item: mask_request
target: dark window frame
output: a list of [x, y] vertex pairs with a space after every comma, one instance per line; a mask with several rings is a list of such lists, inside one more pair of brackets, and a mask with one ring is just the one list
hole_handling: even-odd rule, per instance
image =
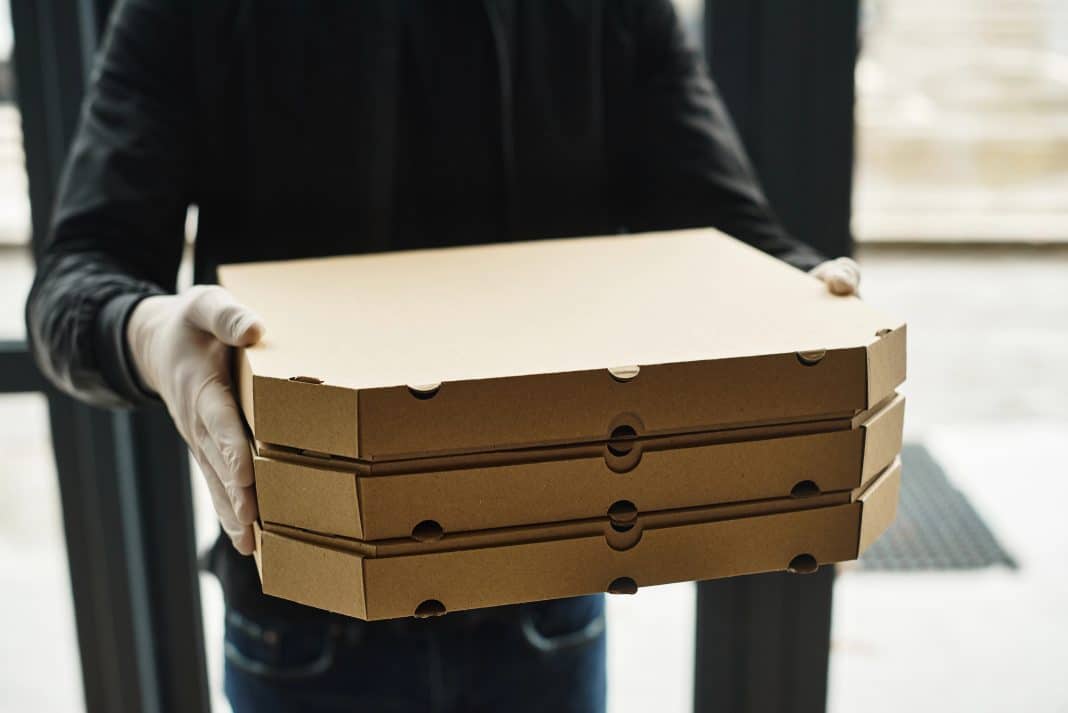
[[[87, 713], [208, 713], [210, 705], [197, 572], [188, 452], [162, 407], [133, 412], [111, 412], [87, 406], [55, 391], [37, 372], [23, 342], [1, 342], [0, 347], [0, 393], [42, 392], [47, 398], [63, 519]], [[32, 245], [36, 257], [44, 240], [64, 158], [78, 120], [84, 87], [111, 0], [11, 0], [17, 102], [21, 113], [31, 207]]]

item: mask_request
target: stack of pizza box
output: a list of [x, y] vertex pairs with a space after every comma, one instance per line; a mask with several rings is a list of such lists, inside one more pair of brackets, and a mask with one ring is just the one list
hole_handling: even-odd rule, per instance
[[801, 572], [856, 558], [893, 520], [898, 499], [905, 368], [905, 325], [852, 297], [835, 297], [818, 280], [711, 229], [225, 266], [220, 282], [263, 317], [268, 330], [262, 342], [235, 355], [235, 387], [255, 445], [257, 563], [265, 593], [368, 620], [416, 616], [602, 592], [631, 593], [644, 586], [782, 570]]

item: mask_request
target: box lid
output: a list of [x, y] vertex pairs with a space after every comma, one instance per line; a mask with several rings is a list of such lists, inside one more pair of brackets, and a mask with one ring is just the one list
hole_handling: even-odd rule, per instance
[[264, 318], [268, 331], [262, 343], [244, 351], [236, 363], [242, 403], [256, 438], [269, 443], [369, 460], [606, 439], [620, 427], [642, 434], [682, 432], [755, 423], [795, 421], [865, 410], [890, 395], [905, 376], [904, 325], [858, 300], [833, 296], [814, 278], [714, 230], [573, 239], [228, 266], [220, 268], [220, 282]]

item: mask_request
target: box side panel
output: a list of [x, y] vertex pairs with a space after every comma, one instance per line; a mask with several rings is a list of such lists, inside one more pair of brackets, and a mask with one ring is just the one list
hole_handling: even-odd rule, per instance
[[863, 476], [861, 484], [868, 482], [893, 462], [900, 452], [902, 447], [905, 404], [905, 398], [899, 395], [884, 409], [862, 426], [864, 441]]
[[266, 443], [350, 457], [357, 457], [357, 400], [355, 391], [328, 385], [254, 376], [253, 433], [257, 439]]
[[896, 515], [901, 483], [901, 471], [900, 460], [896, 462], [871, 484], [859, 500], [862, 506], [862, 516], [857, 557], [869, 548], [891, 525]]
[[258, 522], [253, 523], [254, 537], [254, 550], [253, 555], [259, 577], [262, 583], [263, 578], [262, 557], [262, 536], [263, 532]]
[[679, 509], [637, 514], [629, 521], [630, 527], [614, 528], [610, 516], [594, 518], [446, 534], [437, 538], [408, 537], [383, 540], [362, 540], [328, 535], [275, 523], [263, 522], [263, 530], [334, 548], [354, 552], [370, 557], [392, 557], [566, 539], [575, 539], [590, 536], [603, 537], [615, 550], [627, 549], [639, 540], [643, 532], [672, 527], [830, 507], [853, 502], [850, 491], [811, 496], [800, 499], [788, 498], [765, 500], [698, 508]]
[[410, 616], [423, 601], [435, 600], [451, 611], [603, 592], [620, 577], [630, 577], [640, 586], [691, 580], [700, 580], [785, 569], [798, 554], [809, 554], [822, 564], [855, 558], [860, 507], [854, 503], [827, 508], [650, 530], [631, 549], [614, 551], [601, 536], [470, 550], [364, 560], [369, 620]]
[[[659, 449], [640, 454], [642, 442], [637, 442], [634, 469], [619, 473], [608, 464], [619, 461], [602, 446], [576, 449], [583, 457], [485, 467], [458, 467], [445, 459], [426, 459], [442, 469], [357, 478], [357, 495], [340, 497], [337, 487], [319, 484], [341, 482], [335, 475], [300, 481], [307, 489], [320, 488], [314, 499], [330, 503], [332, 509], [358, 501], [364, 503], [362, 524], [359, 506], [352, 515], [342, 511], [334, 524], [325, 524], [315, 511], [302, 518], [283, 514], [284, 501], [264, 518], [272, 522], [326, 533], [375, 540], [408, 537], [417, 524], [431, 520], [448, 533], [605, 516], [610, 505], [626, 499], [640, 512], [686, 508], [786, 497], [803, 481], [812, 481], [821, 492], [854, 491], [892, 461], [900, 447], [900, 418], [901, 396], [880, 408], [854, 429], [706, 445]], [[312, 469], [360, 468], [360, 463], [298, 457], [267, 450], [288, 462], [299, 462]], [[865, 462], [865, 427], [872, 432]], [[675, 436], [658, 442], [674, 442]]]
[[237, 391], [237, 400], [250, 431], [255, 433], [254, 386], [254, 379], [246, 351], [243, 347], [235, 351], [233, 367], [234, 371], [233, 382]]
[[823, 493], [856, 489], [861, 477], [861, 434], [858, 430], [837, 432], [642, 453], [638, 465], [626, 473], [614, 472], [603, 457], [399, 475], [363, 477], [359, 479], [364, 511], [364, 537], [374, 540], [409, 536], [417, 523], [432, 520], [448, 533], [606, 516], [612, 504], [628, 500], [639, 513], [788, 497], [801, 481], [812, 481]]
[[873, 407], [890, 396], [906, 380], [907, 342], [907, 325], [900, 325], [887, 334], [881, 336], [868, 347], [868, 382], [867, 407]]
[[[525, 447], [504, 450], [455, 453], [434, 456], [375, 461], [313, 457], [311, 465], [348, 469], [374, 476], [450, 470], [589, 458], [604, 458], [613, 461], [621, 473], [634, 465], [629, 454], [631, 447], [640, 452], [661, 451], [843, 431], [856, 428], [870, 417], [874, 411], [866, 411], [859, 414], [843, 414], [807, 421], [720, 428], [712, 430], [655, 435], [625, 439], [627, 447], [624, 452], [611, 453], [606, 450], [610, 443], [603, 440]], [[299, 462], [309, 458], [291, 449], [275, 449], [262, 444], [265, 456], [285, 458]]]
[[260, 543], [262, 566], [261, 579], [264, 593], [307, 605], [359, 618], [366, 618], [362, 558], [359, 554], [313, 545], [270, 532], [262, 532]]
[[752, 424], [784, 423], [852, 413], [868, 408], [867, 354], [864, 348], [829, 350], [815, 364], [806, 364], [794, 354], [643, 366], [635, 378], [621, 383], [605, 370], [443, 383], [431, 397], [416, 398], [405, 386], [360, 391], [360, 457], [371, 459], [402, 458], [413, 455], [510, 448], [608, 439], [617, 426], [628, 425], [639, 435], [689, 432]]
[[356, 489], [356, 476], [351, 473], [323, 469], [257, 456], [254, 460], [257, 496], [260, 518], [265, 522], [279, 523], [295, 527], [359, 539], [365, 537]]
[[374, 540], [409, 537], [417, 524], [432, 520], [445, 534], [606, 516], [612, 504], [628, 500], [640, 513], [788, 497], [795, 486], [809, 480], [822, 492], [855, 491], [886, 467], [900, 451], [903, 397], [896, 397], [855, 429], [641, 452], [633, 469], [620, 473], [608, 466], [614, 459], [604, 447], [582, 450], [586, 457], [487, 467], [470, 467], [379, 476], [360, 476], [340, 470], [346, 462], [280, 455], [256, 460], [261, 514], [265, 521], [343, 537]]

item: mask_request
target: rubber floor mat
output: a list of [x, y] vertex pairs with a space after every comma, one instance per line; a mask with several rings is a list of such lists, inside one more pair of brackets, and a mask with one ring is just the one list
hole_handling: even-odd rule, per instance
[[860, 559], [861, 570], [871, 571], [955, 570], [984, 568], [995, 565], [1004, 565], [1015, 570], [1016, 564], [962, 493], [950, 483], [941, 467], [923, 445], [907, 444], [902, 449], [902, 488], [897, 517], [892, 526]]

